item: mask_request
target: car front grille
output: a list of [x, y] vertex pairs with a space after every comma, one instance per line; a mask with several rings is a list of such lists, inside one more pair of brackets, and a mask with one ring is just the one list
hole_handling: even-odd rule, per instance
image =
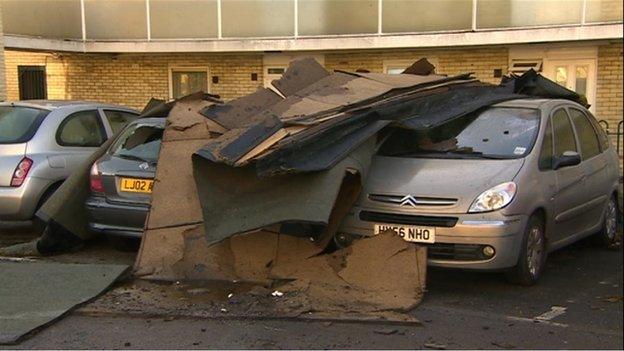
[[458, 244], [436, 243], [435, 244], [427, 245], [428, 253], [428, 258], [433, 259], [463, 261], [479, 261], [488, 259], [482, 252], [484, 245], [472, 244]]
[[385, 213], [368, 211], [360, 211], [359, 218], [364, 221], [373, 222], [396, 224], [417, 225], [439, 227], [454, 227], [458, 221], [458, 217], [448, 217], [428, 216], [412, 215]]
[[421, 206], [451, 206], [456, 204], [458, 200], [454, 198], [421, 197], [419, 197], [408, 195], [397, 195], [375, 194], [369, 194], [368, 197], [371, 201], [379, 202], [393, 205], [402, 206], [420, 207]]

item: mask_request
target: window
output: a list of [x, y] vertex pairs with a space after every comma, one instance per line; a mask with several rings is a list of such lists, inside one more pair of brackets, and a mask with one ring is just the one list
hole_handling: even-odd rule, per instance
[[63, 121], [58, 129], [56, 138], [59, 145], [64, 146], [91, 147], [96, 147], [101, 145], [105, 139], [105, 132], [97, 111], [93, 110], [94, 111], [83, 111], [72, 114]]
[[[405, 32], [414, 32], [437, 31], [460, 30], [470, 29], [472, 25], [472, 1], [458, 0], [442, 0], [382, 0], [382, 24], [384, 33]], [[359, 6], [360, 2], [354, 1]]]
[[600, 144], [603, 151], [608, 149], [609, 148], [611, 143], [610, 142], [609, 138], [606, 133], [603, 129], [601, 125], [599, 124], [594, 116], [589, 113], [589, 119], [590, 121], [594, 127], [597, 133]]
[[144, 120], [129, 126], [122, 133], [111, 148], [111, 154], [117, 157], [153, 163], [157, 161], [164, 129], [165, 122], [163, 117], [162, 122], [154, 122], [153, 119]]
[[538, 165], [540, 170], [547, 170], [552, 169], [553, 143], [552, 128], [552, 124], [550, 118], [547, 123], [546, 128], [544, 132], [544, 136], [542, 145], [539, 157]]
[[104, 110], [104, 113], [111, 127], [113, 134], [117, 134], [126, 124], [134, 120], [138, 117], [137, 115], [129, 112], [122, 111], [108, 110]]
[[45, 66], [18, 66], [18, 74], [19, 96], [19, 100], [46, 99], [47, 97], [46, 68]]
[[435, 158], [490, 158], [501, 159], [520, 158], [526, 156], [532, 149], [538, 133], [540, 118], [537, 110], [521, 108], [490, 108], [480, 112], [476, 113], [469, 117], [455, 120], [438, 127], [425, 131], [416, 131], [397, 129], [380, 147], [379, 154], [383, 156]]
[[564, 109], [559, 109], [552, 115], [552, 120], [554, 128], [554, 153], [556, 157], [561, 157], [565, 151], [577, 151], [576, 143], [574, 133], [567, 114]]
[[180, 69], [174, 68], [170, 70], [170, 98], [178, 98], [200, 91], [209, 92], [208, 79], [208, 68], [181, 68]]
[[49, 111], [32, 108], [13, 106], [0, 106], [0, 144], [4, 144], [23, 143], [29, 141], [34, 135], [38, 129], [41, 123]]
[[585, 115], [579, 110], [571, 108], [569, 110], [573, 125], [579, 138], [581, 145], [581, 153], [583, 159], [588, 159], [600, 153], [599, 142], [595, 130]]

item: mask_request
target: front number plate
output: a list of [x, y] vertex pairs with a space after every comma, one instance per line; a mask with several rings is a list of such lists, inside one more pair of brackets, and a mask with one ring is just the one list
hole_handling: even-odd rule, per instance
[[376, 235], [384, 232], [389, 230], [393, 231], [403, 238], [405, 241], [423, 243], [435, 243], [435, 227], [410, 226], [391, 224], [374, 224], [374, 234]]
[[152, 193], [153, 183], [154, 181], [149, 179], [129, 178], [121, 178], [120, 186], [120, 190], [125, 192]]

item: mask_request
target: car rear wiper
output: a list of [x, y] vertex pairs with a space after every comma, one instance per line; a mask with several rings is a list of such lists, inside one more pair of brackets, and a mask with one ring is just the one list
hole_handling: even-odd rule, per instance
[[125, 159], [127, 159], [142, 162], [153, 163], [153, 161], [147, 160], [143, 158], [136, 156], [132, 155], [124, 154], [119, 153], [119, 154], [114, 155]]

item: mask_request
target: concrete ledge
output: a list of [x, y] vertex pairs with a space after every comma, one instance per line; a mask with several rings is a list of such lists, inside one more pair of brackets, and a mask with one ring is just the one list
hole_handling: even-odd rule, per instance
[[536, 28], [484, 30], [473, 31], [415, 34], [400, 34], [310, 37], [287, 38], [205, 39], [133, 41], [88, 41], [49, 39], [11, 35], [4, 35], [5, 47], [11, 49], [97, 53], [147, 53], [170, 52], [237, 52], [282, 51], [333, 50], [445, 47], [516, 44], [617, 39], [623, 39], [624, 24], [619, 23], [579, 26], [565, 26]]

